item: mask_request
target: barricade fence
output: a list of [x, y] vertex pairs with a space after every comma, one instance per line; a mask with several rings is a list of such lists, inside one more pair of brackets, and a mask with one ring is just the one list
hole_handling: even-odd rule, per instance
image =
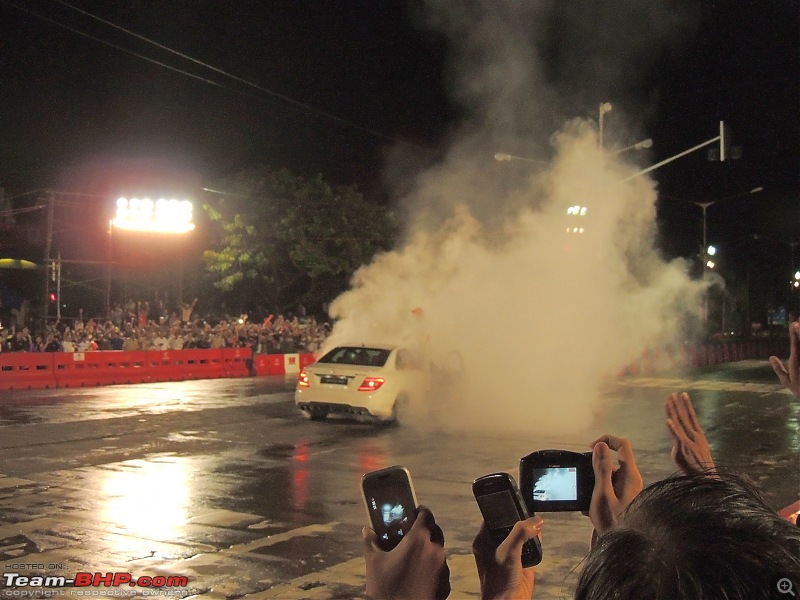
[[713, 342], [698, 344], [672, 345], [645, 349], [640, 356], [620, 371], [619, 376], [634, 375], [649, 375], [663, 373], [685, 372], [699, 368], [744, 360], [757, 359], [763, 360], [773, 356], [788, 357], [789, 342], [785, 339], [765, 339], [759, 340], [728, 342]]
[[53, 388], [90, 387], [109, 385], [240, 377], [297, 374], [302, 367], [314, 361], [314, 354], [252, 355], [252, 350], [244, 348], [227, 348], [223, 349], [193, 349], [166, 351], [102, 351], [66, 353], [29, 352], [0, 353], [0, 390], [48, 389]]
[[[104, 351], [65, 353], [0, 353], [0, 390], [41, 389], [79, 387], [254, 376], [293, 375], [315, 360], [313, 353], [252, 355], [251, 349], [227, 348], [223, 349], [194, 349], [167, 351]], [[788, 354], [788, 341], [778, 339], [732, 342], [718, 342], [688, 345], [671, 345], [642, 351], [641, 356], [619, 371], [619, 376], [644, 375], [684, 371], [747, 359], [765, 359], [772, 355], [783, 356]]]

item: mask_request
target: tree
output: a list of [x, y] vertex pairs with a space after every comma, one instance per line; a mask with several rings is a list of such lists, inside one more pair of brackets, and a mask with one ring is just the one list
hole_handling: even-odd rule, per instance
[[203, 206], [211, 221], [218, 225], [215, 249], [204, 251], [204, 263], [213, 285], [235, 304], [243, 308], [260, 304], [272, 310], [284, 311], [301, 304], [316, 312], [346, 289], [355, 270], [369, 262], [376, 253], [389, 250], [393, 246], [397, 229], [393, 214], [384, 207], [367, 202], [354, 186], [331, 187], [320, 175], [310, 178], [299, 177], [286, 170], [258, 168], [241, 174], [232, 180], [220, 184], [226, 195]]

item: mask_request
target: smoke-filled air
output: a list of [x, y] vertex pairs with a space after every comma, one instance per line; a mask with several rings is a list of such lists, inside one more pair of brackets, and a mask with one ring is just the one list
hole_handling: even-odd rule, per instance
[[[640, 153], [615, 151], [638, 140], [640, 125], [624, 114], [647, 110], [646, 104], [621, 98], [620, 73], [633, 83], [635, 70], [646, 71], [648, 58], [657, 56], [657, 44], [674, 44], [686, 25], [680, 16], [651, 14], [634, 2], [609, 2], [604, 12], [572, 3], [514, 2], [433, 2], [421, 17], [427, 27], [448, 37], [451, 57], [448, 79], [453, 97], [465, 113], [446, 153], [433, 165], [412, 174], [414, 161], [401, 147], [391, 153], [386, 177], [403, 183], [398, 201], [409, 216], [404, 243], [356, 271], [351, 288], [332, 303], [329, 314], [337, 320], [327, 346], [349, 343], [398, 343], [421, 348], [435, 366], [463, 362], [456, 407], [439, 426], [487, 431], [574, 432], [589, 426], [603, 388], [645, 348], [683, 340], [700, 304], [701, 283], [690, 279], [682, 261], [665, 262], [656, 247], [655, 182], [638, 172], [648, 163]], [[597, 107], [612, 92], [616, 101], [600, 148]], [[632, 54], [616, 56], [610, 39], [624, 31]], [[497, 162], [497, 151], [533, 159]], [[640, 41], [629, 35], [650, 26]], [[424, 414], [427, 408], [411, 406], [412, 413]]]

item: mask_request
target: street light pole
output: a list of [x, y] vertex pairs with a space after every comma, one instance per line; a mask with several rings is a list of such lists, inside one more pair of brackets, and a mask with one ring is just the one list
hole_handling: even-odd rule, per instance
[[609, 102], [605, 102], [600, 104], [598, 109], [599, 117], [599, 128], [598, 143], [598, 147], [601, 151], [603, 148], [604, 122], [604, 115], [612, 110], [613, 106]]

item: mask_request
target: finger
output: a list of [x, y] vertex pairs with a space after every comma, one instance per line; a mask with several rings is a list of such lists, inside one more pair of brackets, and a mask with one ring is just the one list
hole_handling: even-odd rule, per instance
[[604, 442], [608, 447], [616, 452], [621, 467], [625, 466], [626, 463], [635, 466], [635, 459], [633, 453], [632, 447], [628, 439], [610, 435], [604, 435], [597, 439], [592, 445], [593, 449], [598, 442]]
[[682, 427], [671, 418], [666, 421], [668, 429], [672, 435], [676, 443], [677, 447], [689, 441]]
[[444, 532], [438, 524], [434, 524], [433, 529], [432, 527], [430, 537], [430, 541], [444, 547], [445, 543]]
[[776, 356], [770, 356], [769, 361], [775, 373], [778, 377], [782, 384], [786, 387], [790, 385], [790, 379], [789, 374], [780, 358]]
[[366, 556], [373, 552], [379, 552], [381, 551], [378, 545], [378, 541], [377, 534], [370, 527], [364, 527], [362, 530], [362, 539], [364, 555]]
[[684, 431], [689, 440], [694, 441], [695, 439], [695, 431], [692, 426], [691, 420], [685, 404], [682, 397], [679, 396], [675, 404], [677, 421], [676, 425], [679, 425]]
[[595, 476], [595, 490], [603, 496], [609, 498], [614, 497], [614, 493], [612, 481], [613, 466], [608, 445], [602, 441], [597, 441], [593, 447], [592, 464]]
[[419, 505], [415, 513], [415, 521], [413, 528], [419, 523], [423, 526], [432, 531], [436, 524], [434, 516], [430, 509], [423, 505]]
[[678, 395], [675, 393], [671, 393], [667, 398], [665, 405], [666, 413], [669, 418], [675, 418], [675, 404], [677, 400]]
[[497, 550], [500, 555], [512, 557], [521, 557], [523, 545], [529, 540], [537, 536], [541, 532], [543, 525], [543, 521], [540, 517], [536, 516], [516, 523], [509, 534]]
[[687, 414], [692, 427], [697, 432], [702, 433], [703, 430], [695, 409], [688, 393], [684, 392], [680, 395], [680, 399]]
[[488, 551], [486, 550], [494, 551], [494, 545], [493, 545], [487, 528], [485, 522], [482, 522], [481, 526], [473, 541], [473, 553], [477, 555], [482, 555]]

